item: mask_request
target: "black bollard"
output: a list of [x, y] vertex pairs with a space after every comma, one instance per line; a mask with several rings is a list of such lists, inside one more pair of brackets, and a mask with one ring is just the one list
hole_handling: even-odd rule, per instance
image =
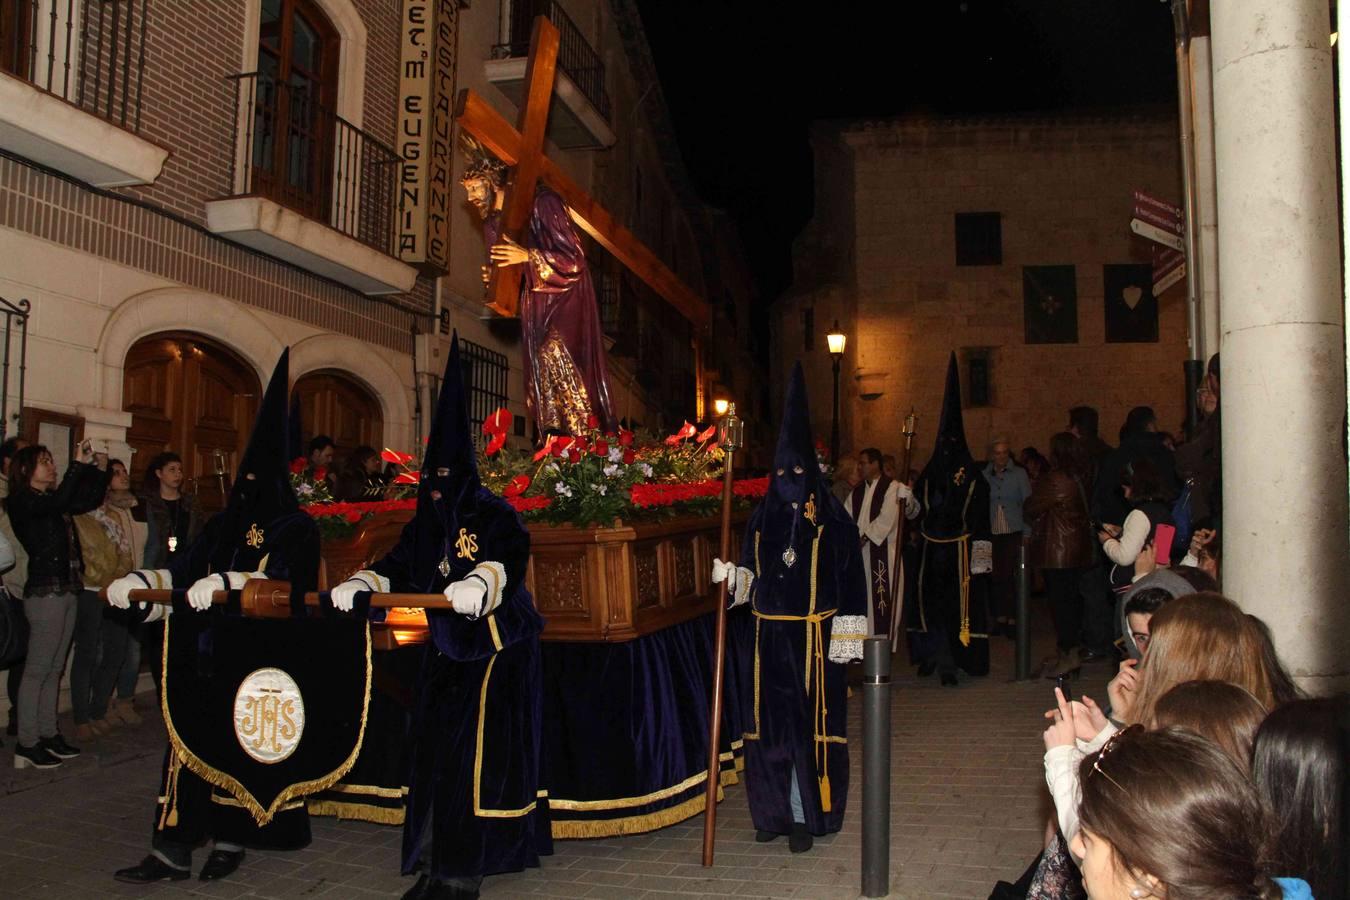
[[1025, 540], [1019, 546], [1017, 577], [1016, 619], [1015, 680], [1026, 680], [1031, 677], [1030, 662], [1029, 608], [1030, 576], [1027, 559], [1028, 552]]
[[889, 892], [891, 727], [890, 704], [890, 641], [883, 637], [865, 638], [863, 696], [862, 866], [861, 891], [863, 897], [885, 897]]

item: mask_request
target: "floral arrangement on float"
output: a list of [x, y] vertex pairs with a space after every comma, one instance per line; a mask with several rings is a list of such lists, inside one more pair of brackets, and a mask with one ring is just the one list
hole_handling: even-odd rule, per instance
[[[571, 436], [550, 436], [536, 452], [505, 447], [514, 417], [503, 407], [486, 418], [481, 429], [488, 439], [477, 463], [482, 484], [511, 504], [526, 522], [559, 525], [593, 526], [684, 515], [714, 515], [720, 503], [724, 454], [718, 444], [715, 424], [701, 429], [687, 421], [672, 434], [662, 437], [621, 429], [617, 432], [603, 432], [595, 416], [589, 416], [585, 433]], [[412, 455], [386, 449], [381, 455], [385, 461], [402, 468], [391, 484], [396, 495], [376, 503], [342, 503], [306, 498], [318, 496], [318, 490], [300, 497], [305, 511], [315, 517], [325, 538], [349, 536], [363, 520], [380, 512], [414, 509], [418, 473]], [[736, 480], [733, 491], [739, 505], [748, 506], [768, 492], [768, 477]]]

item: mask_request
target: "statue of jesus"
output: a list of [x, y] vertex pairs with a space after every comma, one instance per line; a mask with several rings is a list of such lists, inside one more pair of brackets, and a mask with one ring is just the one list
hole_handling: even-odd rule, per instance
[[[534, 198], [524, 246], [500, 232], [506, 167], [466, 134], [461, 142], [469, 163], [461, 179], [469, 200], [482, 215], [491, 264], [499, 267], [525, 265], [520, 301], [527, 405], [541, 434], [579, 434], [585, 430], [588, 416], [594, 414], [606, 431], [616, 430], [596, 295], [583, 249], [561, 196], [542, 185]], [[483, 267], [484, 283], [488, 281], [491, 269]]]

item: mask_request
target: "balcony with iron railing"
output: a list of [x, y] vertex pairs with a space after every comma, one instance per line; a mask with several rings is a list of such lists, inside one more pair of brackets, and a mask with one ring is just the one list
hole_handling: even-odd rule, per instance
[[286, 260], [370, 294], [405, 293], [415, 283], [416, 271], [394, 258], [399, 199], [398, 180], [402, 161], [395, 150], [336, 114], [305, 85], [286, 83], [257, 72], [233, 76], [237, 113], [229, 137], [235, 149], [228, 196], [207, 203], [208, 228], [219, 235]]
[[548, 127], [548, 136], [560, 149], [592, 149], [612, 146], [616, 139], [611, 128], [612, 106], [606, 83], [606, 72], [602, 58], [556, 0], [503, 0], [501, 8], [501, 43], [494, 46], [485, 67], [487, 79], [494, 84], [512, 101], [519, 104], [523, 95], [525, 72], [534, 20], [542, 15], [558, 28], [560, 34], [555, 87], [556, 100]]
[[169, 151], [139, 137], [147, 35], [150, 18], [149, 0], [0, 0], [0, 148], [103, 187], [145, 184], [157, 178]]

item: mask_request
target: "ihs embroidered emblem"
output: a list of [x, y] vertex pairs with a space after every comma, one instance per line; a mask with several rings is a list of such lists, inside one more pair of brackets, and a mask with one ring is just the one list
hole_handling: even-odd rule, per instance
[[474, 554], [479, 550], [476, 541], [476, 535], [467, 533], [467, 529], [461, 528], [455, 545], [457, 550], [457, 557], [461, 559], [467, 559], [471, 561], [475, 561]]
[[246, 533], [245, 537], [247, 546], [255, 549], [261, 546], [264, 541], [264, 531], [258, 527], [254, 522]]
[[959, 486], [962, 485], [966, 477], [966, 468], [963, 466], [958, 469], [953, 478], [953, 483]]
[[814, 498], [814, 494], [811, 494], [805, 506], [804, 517], [814, 525], [817, 525], [816, 516], [817, 510]]

